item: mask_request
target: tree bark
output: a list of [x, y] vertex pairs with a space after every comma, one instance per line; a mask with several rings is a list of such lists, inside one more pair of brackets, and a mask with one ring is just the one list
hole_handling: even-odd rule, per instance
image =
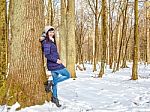
[[38, 42], [38, 37], [40, 36], [44, 26], [44, 20], [43, 22], [44, 12], [44, 5], [43, 1], [39, 0], [27, 0], [29, 1], [23, 0], [14, 0], [14, 5], [13, 3], [14, 9], [13, 8], [14, 12], [12, 19], [12, 36], [11, 55], [9, 72], [7, 81], [6, 102], [9, 106], [15, 103], [16, 101], [20, 103], [22, 107], [29, 106], [37, 104], [42, 104], [46, 100], [47, 96], [44, 89], [44, 85], [43, 84], [46, 79], [45, 71], [44, 70], [44, 66], [42, 58], [42, 52], [40, 42]]
[[2, 87], [5, 79], [6, 79], [7, 62], [7, 23], [6, 8], [6, 2], [5, 0], [1, 0], [0, 3], [0, 87]]
[[54, 20], [53, 13], [53, 9], [52, 0], [48, 0], [48, 7], [47, 12], [48, 10], [47, 15], [48, 15], [47, 18], [47, 25], [49, 25], [53, 26]]
[[96, 67], [98, 55], [98, 44], [99, 40], [98, 27], [98, 0], [96, 0], [95, 14], [95, 37], [94, 42], [95, 40], [94, 45], [94, 50], [93, 63], [93, 71], [96, 71]]
[[7, 67], [7, 50], [8, 52], [7, 47], [8, 44], [7, 39], [8, 39], [7, 36], [7, 16], [6, 11], [7, 13], [6, 9], [7, 11], [6, 5], [6, 1], [4, 0], [0, 0], [0, 105], [2, 104], [3, 106], [4, 102], [3, 104], [5, 93], [6, 92], [4, 92], [6, 88], [6, 83]]
[[120, 27], [120, 20], [119, 18], [116, 28], [117, 26], [115, 33], [115, 41], [116, 45], [114, 47], [114, 58], [113, 67], [113, 71], [111, 72], [116, 72], [117, 60], [117, 50], [119, 42], [117, 41], [119, 41]]
[[132, 75], [132, 80], [137, 80], [138, 78], [138, 71], [137, 73], [138, 67], [138, 48], [139, 44], [138, 40], [139, 42], [138, 37], [138, 0], [133, 1], [135, 2], [134, 5], [134, 14], [135, 18], [134, 29], [134, 49], [133, 60]]
[[147, 43], [147, 64], [150, 64], [150, 10], [149, 12], [150, 6], [150, 1], [146, 1], [145, 3], [146, 15], [146, 27], [145, 25], [146, 29], [146, 33]]
[[101, 67], [99, 74], [99, 77], [102, 77], [104, 73], [105, 66], [106, 60], [106, 46], [107, 32], [107, 19], [106, 14], [107, 6], [106, 8], [107, 4], [106, 6], [106, 0], [102, 0], [102, 48], [103, 46], [102, 52]]
[[61, 0], [61, 19], [60, 34], [60, 47], [61, 45], [60, 50], [60, 54], [61, 60], [62, 60], [64, 65], [66, 66], [66, 60], [67, 56], [66, 58], [67, 52], [66, 54], [67, 50], [67, 46], [66, 43], [67, 37], [66, 22], [66, 0]]
[[[110, 67], [110, 69], [112, 69], [113, 57], [114, 56], [113, 53], [113, 35], [112, 22], [113, 10], [111, 13], [111, 1], [109, 1], [109, 29], [108, 33], [109, 37], [108, 35], [109, 39], [109, 43], [108, 52], [109, 52], [108, 55], [108, 59]], [[113, 9], [114, 11], [114, 7], [113, 5]]]
[[68, 4], [67, 11], [67, 32], [68, 30], [67, 35], [67, 67], [71, 74], [72, 78], [76, 78], [75, 68], [76, 58], [76, 54], [75, 39], [75, 0], [68, 0], [67, 3]]
[[[122, 25], [123, 23], [122, 27], [121, 38], [120, 42], [121, 40], [119, 50], [119, 54], [117, 63], [117, 67], [116, 69], [118, 72], [119, 68], [121, 59], [121, 57], [123, 54], [123, 41], [125, 37], [125, 33], [123, 32], [125, 32], [125, 28], [126, 24], [125, 25], [126, 21], [127, 12], [128, 4], [128, 0], [127, 1], [126, 5], [125, 3], [125, 7], [122, 11], [123, 15], [123, 21]], [[126, 1], [127, 0], [125, 0], [125, 1]]]
[[123, 59], [122, 62], [122, 66], [120, 67], [125, 68], [127, 68], [128, 67], [126, 63], [126, 59], [127, 55], [126, 56], [128, 44], [130, 38], [127, 38], [126, 34], [127, 35], [126, 31], [127, 33], [128, 22], [127, 18], [128, 4], [128, 0], [127, 0], [126, 5], [125, 11], [124, 20], [123, 24], [126, 24], [122, 26], [124, 26], [124, 27], [122, 31], [122, 37], [124, 41], [123, 40], [124, 44], [123, 55], [122, 53], [123, 57], [122, 55]]

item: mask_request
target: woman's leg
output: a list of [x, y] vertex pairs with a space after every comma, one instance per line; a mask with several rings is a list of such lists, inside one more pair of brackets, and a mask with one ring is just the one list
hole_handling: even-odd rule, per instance
[[62, 76], [59, 76], [57, 79], [57, 83], [61, 82], [70, 78], [70, 74], [66, 68], [59, 70], [56, 72]]
[[[70, 78], [70, 74], [66, 68], [63, 69], [50, 72], [52, 73], [53, 80], [53, 84], [52, 88], [53, 92], [53, 96], [57, 98], [57, 83], [58, 83]], [[59, 76], [60, 73], [61, 76]]]
[[52, 92], [53, 96], [53, 97], [57, 98], [57, 83], [58, 75], [60, 75], [56, 72], [50, 72], [52, 73], [53, 81], [52, 90], [53, 94]]
[[[57, 108], [58, 107], [62, 106], [59, 104], [59, 101], [57, 97], [57, 83], [60, 82], [61, 82], [69, 78], [70, 78], [70, 74], [67, 70], [66, 68], [63, 69], [50, 72], [52, 73], [53, 81], [52, 89], [53, 93], [52, 92], [53, 95], [51, 99], [52, 102], [56, 104]], [[61, 74], [61, 76], [58, 75]]]

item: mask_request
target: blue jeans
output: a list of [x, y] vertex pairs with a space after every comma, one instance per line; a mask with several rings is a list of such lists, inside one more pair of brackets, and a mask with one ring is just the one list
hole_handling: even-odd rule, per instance
[[[53, 77], [53, 86], [52, 86], [53, 97], [57, 98], [57, 83], [64, 81], [65, 80], [70, 78], [70, 74], [67, 69], [65, 68], [64, 69], [56, 70], [56, 71], [51, 71], [52, 77]], [[59, 75], [59, 74], [61, 74]], [[61, 76], [60, 76], [61, 75]]]

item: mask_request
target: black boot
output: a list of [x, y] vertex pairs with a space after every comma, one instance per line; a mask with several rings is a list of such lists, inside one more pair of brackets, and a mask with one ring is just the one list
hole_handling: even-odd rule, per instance
[[51, 102], [55, 103], [57, 107], [61, 107], [61, 104], [60, 106], [58, 98], [52, 97], [51, 98]]
[[52, 80], [49, 80], [44, 83], [45, 87], [45, 91], [48, 93], [49, 92], [51, 92], [52, 82]]

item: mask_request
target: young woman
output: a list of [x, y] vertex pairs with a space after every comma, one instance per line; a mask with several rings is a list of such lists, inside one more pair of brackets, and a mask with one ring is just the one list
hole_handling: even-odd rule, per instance
[[52, 80], [50, 85], [52, 85], [52, 96], [51, 101], [56, 104], [57, 108], [58, 107], [62, 106], [59, 103], [59, 102], [57, 94], [57, 85], [58, 83], [70, 78], [70, 74], [63, 64], [62, 65], [62, 61], [61, 61], [58, 53], [56, 44], [55, 37], [54, 27], [50, 26], [46, 26], [45, 29], [45, 35], [43, 35], [40, 39], [40, 40], [42, 44], [42, 48], [45, 56], [47, 60], [47, 67], [49, 71], [51, 71], [52, 76], [53, 80]]

